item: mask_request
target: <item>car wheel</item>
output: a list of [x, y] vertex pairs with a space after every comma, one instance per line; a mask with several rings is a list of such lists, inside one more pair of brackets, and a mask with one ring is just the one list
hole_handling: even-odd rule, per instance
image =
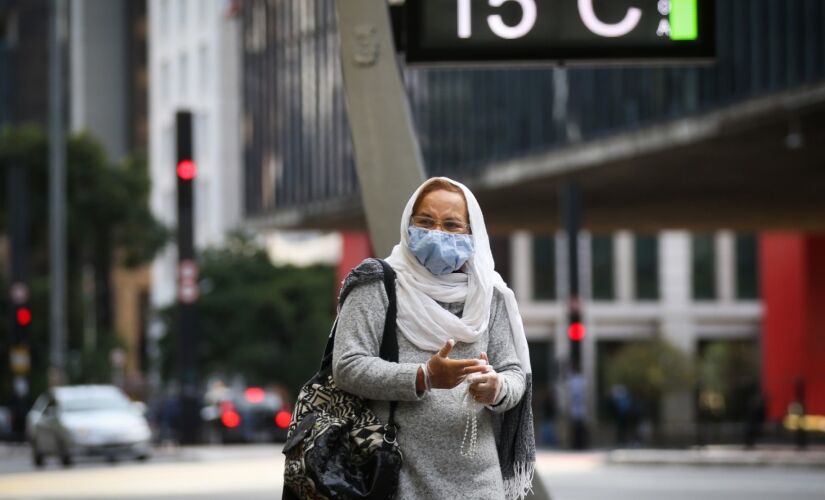
[[34, 442], [31, 443], [32, 449], [32, 457], [33, 465], [39, 468], [43, 468], [45, 464], [44, 455], [39, 450]]
[[71, 455], [62, 444], [59, 449], [60, 460], [62, 465], [65, 467], [71, 467], [74, 463], [73, 457]]
[[206, 443], [213, 445], [218, 445], [223, 444], [224, 439], [220, 430], [216, 425], [210, 425], [207, 430]]

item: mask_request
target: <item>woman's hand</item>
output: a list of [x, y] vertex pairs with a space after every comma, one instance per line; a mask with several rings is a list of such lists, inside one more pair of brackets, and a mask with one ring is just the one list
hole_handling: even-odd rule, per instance
[[447, 358], [456, 342], [450, 339], [440, 351], [430, 358], [427, 364], [430, 382], [430, 387], [436, 389], [451, 389], [459, 385], [469, 375], [473, 373], [480, 373], [485, 372], [488, 367], [483, 365], [483, 361], [476, 359], [470, 359], [454, 360]]
[[486, 353], [482, 352], [480, 358], [484, 363], [483, 367], [486, 370], [479, 375], [472, 378], [469, 389], [470, 395], [478, 402], [487, 406], [495, 404], [501, 388], [502, 382], [499, 375], [489, 363]]

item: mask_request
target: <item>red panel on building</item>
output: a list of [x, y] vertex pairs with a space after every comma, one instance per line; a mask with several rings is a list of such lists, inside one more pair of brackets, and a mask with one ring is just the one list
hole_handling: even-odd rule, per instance
[[341, 283], [348, 273], [365, 259], [373, 256], [371, 244], [368, 234], [364, 232], [342, 232], [342, 246], [341, 259], [338, 265], [337, 274], [337, 280], [336, 297]]
[[810, 235], [794, 233], [766, 233], [760, 239], [760, 270], [764, 311], [762, 352], [763, 362], [763, 389], [767, 398], [769, 419], [781, 419], [787, 412], [788, 406], [796, 400], [800, 383], [804, 389], [804, 401], [807, 414], [825, 415], [825, 235]]

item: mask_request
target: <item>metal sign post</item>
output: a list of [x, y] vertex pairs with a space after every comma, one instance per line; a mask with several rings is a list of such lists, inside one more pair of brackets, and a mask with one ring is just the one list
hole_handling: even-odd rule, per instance
[[66, 260], [67, 256], [66, 213], [66, 153], [64, 117], [63, 108], [64, 72], [63, 50], [66, 36], [67, 4], [65, 0], [53, 0], [50, 36], [50, 79], [49, 124], [50, 128], [49, 195], [50, 272], [50, 370], [49, 377], [50, 385], [59, 385], [67, 382], [65, 370], [67, 342], [66, 294]]
[[197, 166], [194, 159], [193, 134], [193, 114], [188, 111], [178, 111], [175, 116], [176, 130], [176, 153], [177, 159], [175, 171], [177, 177], [178, 275], [178, 314], [179, 332], [177, 357], [181, 388], [180, 401], [179, 441], [184, 444], [193, 444], [200, 441], [200, 426], [199, 407], [200, 395], [198, 365], [199, 340], [196, 311], [198, 270], [196, 260], [194, 210], [194, 184], [197, 174]]
[[348, 116], [354, 145], [356, 166], [373, 249], [378, 256], [387, 256], [399, 239], [399, 220], [406, 200], [424, 179], [423, 161], [413, 126], [406, 94], [398, 69], [389, 13], [386, 0], [340, 0], [335, 3], [337, 9], [340, 37], [341, 59]]

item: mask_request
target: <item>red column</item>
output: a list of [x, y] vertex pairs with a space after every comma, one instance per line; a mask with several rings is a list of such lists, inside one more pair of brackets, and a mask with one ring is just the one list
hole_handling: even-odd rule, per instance
[[350, 271], [365, 259], [373, 256], [371, 244], [368, 234], [365, 232], [344, 232], [342, 235], [342, 247], [341, 258], [338, 265], [337, 272], [337, 280], [336, 297], [342, 281]]
[[795, 385], [799, 379], [805, 382], [805, 404], [807, 413], [825, 415], [825, 235], [809, 235], [797, 233], [767, 233], [760, 236], [760, 274], [764, 312], [762, 349], [763, 367], [763, 388], [768, 400], [768, 418], [780, 419], [786, 414], [789, 404], [795, 399]]

